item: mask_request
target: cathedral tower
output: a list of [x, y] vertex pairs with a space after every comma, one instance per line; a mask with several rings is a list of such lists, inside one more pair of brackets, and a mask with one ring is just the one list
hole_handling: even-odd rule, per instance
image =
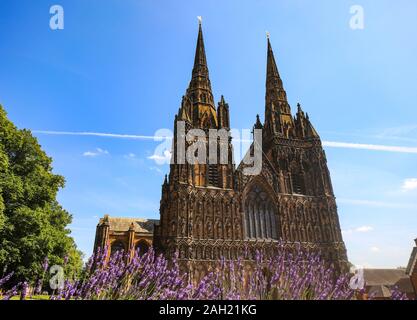
[[[267, 45], [267, 57], [265, 111], [265, 120], [262, 126], [258, 117], [254, 128], [263, 129], [262, 150], [263, 158], [262, 173], [257, 176], [246, 176], [241, 173], [244, 165], [240, 165], [235, 174], [237, 181], [237, 190], [242, 196], [242, 212], [245, 221], [243, 226], [245, 238], [251, 240], [262, 239], [271, 234], [273, 239], [280, 238], [291, 247], [295, 243], [299, 243], [304, 247], [319, 250], [326, 259], [344, 270], [347, 265], [347, 258], [345, 246], [342, 237], [335, 198], [333, 191], [325, 153], [319, 136], [310, 121], [308, 116], [298, 103], [296, 114], [293, 118], [281, 77], [278, 70], [270, 41], [268, 36]], [[274, 212], [275, 219], [268, 219], [265, 212]]]
[[[233, 152], [231, 140], [229, 133], [230, 127], [229, 106], [222, 95], [216, 109], [212, 92], [204, 45], [202, 27], [200, 22], [193, 69], [190, 82], [174, 120], [174, 135], [169, 178], [166, 176], [162, 189], [162, 197], [160, 205], [160, 223], [155, 232], [155, 245], [168, 254], [178, 250], [180, 255], [180, 261], [196, 261], [207, 258], [214, 261], [223, 255], [222, 247], [226, 241], [231, 242], [243, 238], [242, 224], [238, 196], [234, 189], [234, 175]], [[192, 146], [201, 146], [206, 152], [205, 161], [190, 162], [184, 152], [189, 153]], [[205, 136], [199, 136], [192, 132], [197, 128]], [[209, 135], [213, 135], [215, 143], [209, 143]], [[187, 268], [195, 268], [189, 262]], [[201, 156], [201, 149], [192, 150], [198, 152]], [[217, 149], [210, 154], [212, 148]]]
[[[300, 245], [306, 248], [320, 250], [325, 258], [341, 270], [346, 270], [347, 262], [346, 250], [342, 238], [336, 204], [326, 158], [319, 136], [299, 104], [293, 117], [269, 38], [267, 42], [267, 62], [264, 124], [257, 115], [254, 129], [262, 129], [262, 169], [260, 174], [253, 176], [244, 174], [244, 162], [236, 170], [233, 163], [233, 150], [229, 134], [230, 126], [229, 106], [222, 95], [216, 109], [212, 92], [204, 44], [202, 27], [200, 22], [191, 79], [174, 120], [174, 134], [170, 172], [163, 183], [160, 207], [160, 225], [154, 228], [154, 245], [169, 255], [178, 250], [180, 262], [194, 275], [201, 276], [210, 264], [222, 258], [233, 259], [243, 254], [248, 247], [252, 253], [259, 249], [272, 250], [280, 240], [290, 249]], [[184, 152], [194, 145], [206, 146], [206, 162], [184, 161]], [[214, 163], [209, 154], [210, 147], [208, 138], [213, 130], [219, 130], [227, 136], [217, 135], [215, 147], [217, 151]], [[199, 129], [204, 135], [196, 135], [193, 129]], [[226, 159], [220, 159], [221, 154], [227, 154]], [[193, 149], [191, 154], [200, 153]], [[227, 152], [220, 152], [222, 147]]]

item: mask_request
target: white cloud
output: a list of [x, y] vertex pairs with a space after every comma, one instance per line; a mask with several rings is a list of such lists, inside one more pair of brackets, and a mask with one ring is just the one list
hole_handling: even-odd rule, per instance
[[370, 248], [371, 251], [376, 253], [381, 251], [379, 247], [373, 246]]
[[371, 226], [362, 226], [352, 229], [342, 230], [342, 234], [345, 235], [350, 235], [354, 233], [365, 233], [371, 231], [372, 231], [375, 229]]
[[94, 157], [102, 155], [106, 155], [110, 153], [106, 150], [99, 148], [97, 148], [93, 151], [87, 151], [83, 153], [83, 156], [90, 157]]
[[169, 164], [172, 155], [170, 151], [169, 150], [165, 150], [163, 153], [163, 155], [155, 153], [152, 155], [148, 157], [148, 159], [153, 160], [158, 164], [160, 165], [165, 164]]
[[405, 179], [402, 186], [402, 190], [406, 192], [409, 191], [417, 189], [417, 178], [408, 178], [410, 179]]
[[366, 206], [375, 207], [387, 208], [408, 209], [413, 209], [417, 208], [417, 204], [411, 203], [403, 203], [389, 202], [385, 202], [369, 200], [349, 199], [344, 198], [340, 198], [336, 201], [339, 203], [350, 205]]
[[129, 159], [135, 159], [136, 157], [137, 156], [133, 153], [129, 153], [125, 155], [124, 154], [124, 158]]
[[161, 138], [172, 139], [172, 137], [150, 136], [143, 135], [121, 134], [110, 133], [88, 132], [77, 132], [59, 131], [37, 130], [33, 130], [33, 133], [37, 134], [54, 135], [59, 135], [82, 136], [94, 136], [98, 137], [117, 138], [124, 139], [147, 140], [160, 140]]
[[338, 142], [328, 141], [323, 141], [322, 144], [327, 147], [345, 148], [356, 149], [361, 149], [375, 151], [397, 152], [398, 153], [413, 153], [417, 154], [417, 147], [390, 146], [386, 145], [361, 144], [357, 143]]
[[374, 230], [374, 228], [370, 226], [363, 226], [356, 228], [355, 231], [358, 232], [368, 232]]
[[[88, 136], [93, 136], [113, 138], [129, 139], [144, 140], [150, 140], [161, 141], [161, 139], [172, 139], [172, 136], [151, 136], [143, 135], [121, 134], [110, 133], [90, 132], [78, 132], [60, 131], [38, 130], [33, 130], [33, 133], [37, 134], [56, 135]], [[386, 145], [381, 145], [365, 144], [344, 142], [324, 141], [323, 140], [322, 145], [328, 147], [344, 148], [355, 149], [361, 149], [375, 151], [397, 152], [400, 153], [412, 153], [417, 154], [417, 147], [392, 146]]]

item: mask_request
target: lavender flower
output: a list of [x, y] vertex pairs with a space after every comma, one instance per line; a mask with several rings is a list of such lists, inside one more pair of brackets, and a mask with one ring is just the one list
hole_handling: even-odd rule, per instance
[[0, 290], [2, 286], [9, 281], [12, 276], [13, 276], [14, 272], [12, 272], [10, 273], [4, 277], [5, 278], [0, 279]]
[[[243, 256], [232, 259], [221, 258], [218, 262], [212, 264], [209, 271], [205, 275], [191, 270], [195, 274], [200, 274], [201, 279], [195, 279], [181, 269], [182, 263], [177, 252], [169, 259], [157, 254], [151, 247], [146, 253], [136, 252], [132, 255], [122, 252], [117, 252], [109, 256], [106, 250], [96, 252], [89, 260], [80, 276], [74, 280], [66, 279], [64, 285], [51, 299], [100, 300], [140, 300], [235, 299], [265, 299], [296, 300], [305, 299], [324, 300], [335, 299], [339, 300], [352, 299], [354, 292], [349, 286], [349, 274], [339, 275], [332, 266], [328, 266], [317, 252], [303, 250], [300, 245], [290, 249], [285, 248], [280, 242], [273, 254], [247, 247], [242, 250]], [[21, 287], [20, 299], [26, 299], [28, 284], [26, 282], [7, 291], [3, 298], [9, 298], [17, 293]], [[404, 294], [393, 288], [392, 299], [407, 299]], [[35, 291], [40, 292], [43, 279], [37, 282]], [[11, 277], [11, 274], [0, 280], [0, 287]], [[42, 266], [46, 272], [48, 263], [46, 259]]]

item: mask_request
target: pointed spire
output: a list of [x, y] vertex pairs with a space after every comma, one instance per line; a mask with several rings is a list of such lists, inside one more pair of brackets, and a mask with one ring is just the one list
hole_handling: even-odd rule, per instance
[[275, 59], [272, 47], [270, 41], [269, 33], [267, 36], [267, 65], [266, 84], [267, 94], [272, 90], [277, 91], [277, 98], [283, 101], [287, 101], [286, 97], [286, 93], [283, 87], [283, 83], [280, 76]]
[[[201, 20], [201, 16], [199, 19], [199, 26], [198, 33], [192, 77], [187, 90], [186, 95], [190, 102], [190, 106], [188, 111], [188, 115], [192, 123], [190, 124], [194, 127], [199, 127], [203, 126], [203, 122], [212, 124], [217, 127], [217, 122], [216, 109], [212, 92], [204, 44]], [[202, 119], [202, 115], [209, 115], [210, 118], [208, 122], [204, 119]], [[205, 110], [206, 107], [211, 107], [210, 111]]]
[[258, 113], [256, 116], [256, 121], [254, 127], [256, 129], [261, 129], [262, 127], [262, 126], [259, 115]]
[[304, 121], [305, 117], [305, 115], [304, 111], [303, 111], [300, 103], [297, 103], [297, 112], [296, 117], [297, 115], [297, 120], [302, 121]]
[[267, 80], [275, 77], [280, 78], [280, 77], [276, 63], [272, 47], [270, 42], [270, 38], [268, 33], [267, 36], [267, 47], [268, 45], [267, 52]]
[[302, 110], [300, 103], [297, 103], [297, 110], [296, 117], [294, 117], [294, 121], [296, 128], [296, 135], [301, 138], [303, 138], [306, 136], [306, 132], [305, 128], [306, 126], [306, 122], [305, 118], [304, 113]]
[[265, 111], [265, 128], [269, 130], [271, 134], [279, 134], [284, 135], [287, 127], [293, 127], [294, 121], [291, 114], [291, 110], [287, 100], [286, 92], [285, 92], [281, 78], [279, 74], [271, 44], [269, 34], [267, 37], [267, 65], [266, 80]]
[[224, 128], [228, 129], [230, 128], [230, 124], [229, 107], [225, 100], [224, 96], [222, 94], [221, 97], [219, 104], [218, 102], [217, 114], [218, 126], [220, 128]]
[[195, 54], [194, 64], [192, 72], [192, 77], [191, 81], [187, 90], [187, 95], [193, 103], [209, 104], [215, 109], [209, 76], [204, 44], [203, 35], [201, 22], [199, 22], [199, 26], [197, 42]]
[[201, 17], [199, 17], [199, 28], [197, 42], [195, 55], [193, 71], [193, 77], [197, 76], [201, 76], [208, 77], [208, 72], [207, 61], [205, 51], [203, 36], [201, 20]]

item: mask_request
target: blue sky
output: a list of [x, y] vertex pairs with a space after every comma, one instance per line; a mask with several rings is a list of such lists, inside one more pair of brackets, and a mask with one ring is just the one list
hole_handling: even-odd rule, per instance
[[[334, 143], [325, 147], [338, 204], [341, 224], [350, 259], [354, 264], [377, 267], [394, 267], [406, 265], [417, 231], [417, 59], [417, 1], [324, 1], [291, 0], [251, 1], [178, 1], [100, 0], [12, 1], [2, 0], [0, 4], [0, 102], [6, 109], [11, 120], [19, 127], [32, 129], [45, 150], [54, 160], [54, 171], [65, 176], [67, 185], [59, 194], [59, 200], [73, 216], [72, 232], [80, 249], [89, 256], [92, 250], [96, 223], [103, 214], [158, 218], [161, 182], [169, 166], [159, 166], [150, 158], [159, 142], [150, 140], [78, 135], [46, 134], [38, 131], [88, 132], [153, 136], [160, 128], [172, 129], [173, 118], [190, 79], [197, 32], [197, 16], [202, 16], [206, 50], [213, 90], [217, 101], [222, 93], [231, 107], [231, 126], [238, 129], [250, 128], [258, 112], [263, 118], [266, 59], [265, 30], [269, 30], [277, 62], [292, 108], [300, 101], [324, 141]], [[49, 27], [49, 7], [59, 3], [64, 9], [65, 29], [53, 31]], [[361, 5], [364, 10], [365, 26], [363, 30], [352, 30], [349, 26], [351, 5]], [[357, 150], [358, 144], [385, 146], [390, 151], [378, 151], [369, 145]]]

